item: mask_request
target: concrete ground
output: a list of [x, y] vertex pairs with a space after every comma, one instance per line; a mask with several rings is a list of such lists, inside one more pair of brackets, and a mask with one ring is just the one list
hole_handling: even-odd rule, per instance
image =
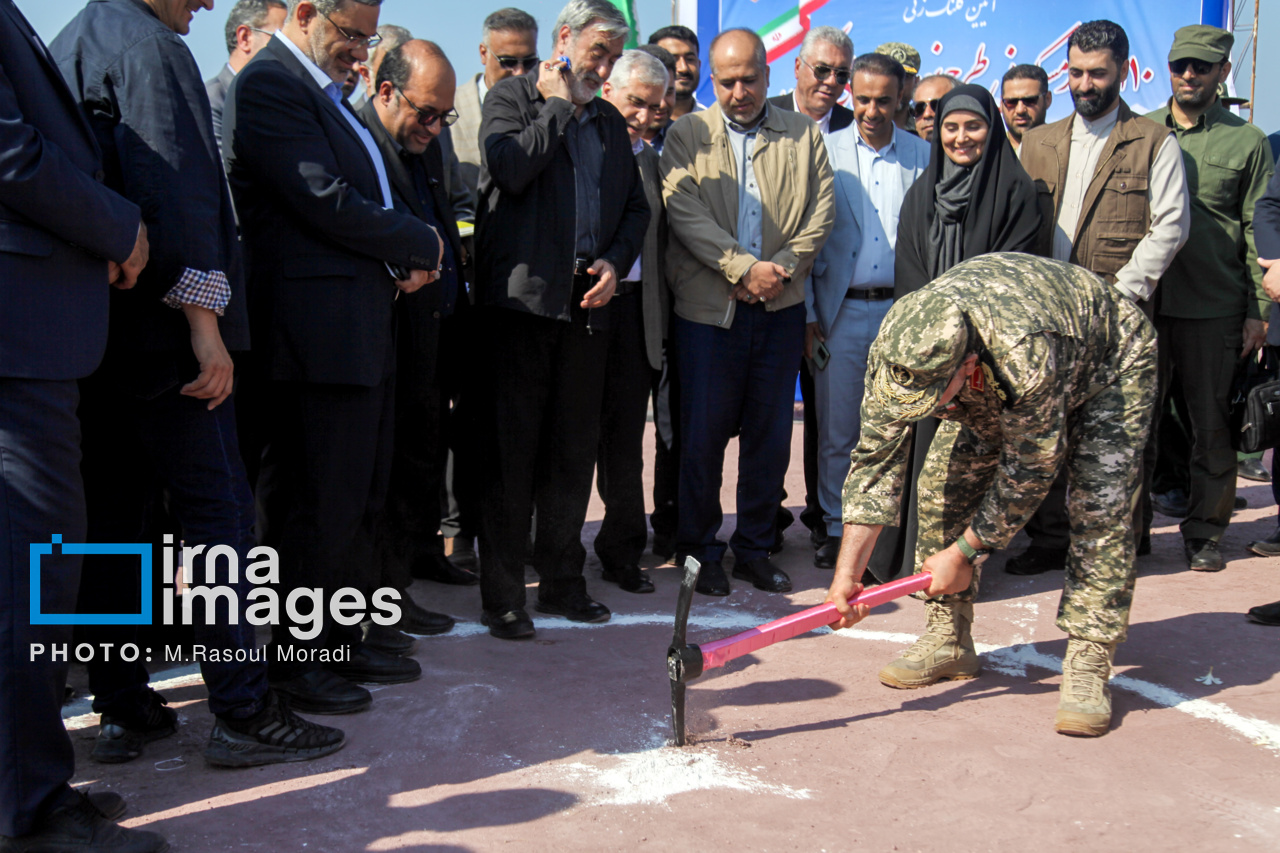
[[[1239, 481], [1252, 507], [1238, 513], [1224, 541], [1227, 570], [1207, 575], [1186, 571], [1176, 522], [1158, 516], [1153, 555], [1141, 559], [1129, 640], [1117, 654], [1114, 731], [1096, 741], [1062, 737], [1052, 731], [1064, 637], [1054, 625], [1060, 577], [1016, 578], [1001, 571], [1008, 551], [989, 561], [974, 629], [986, 670], [975, 680], [900, 692], [879, 685], [876, 671], [912, 642], [924, 619], [921, 603], [908, 599], [882, 607], [852, 631], [815, 631], [733, 662], [693, 683], [687, 692], [693, 747], [669, 748], [669, 690], [664, 665], [679, 577], [675, 568], [654, 569], [655, 595], [631, 596], [601, 581], [594, 555], [587, 562], [588, 587], [615, 612], [608, 625], [584, 626], [534, 614], [539, 636], [530, 644], [494, 641], [478, 623], [478, 591], [418, 582], [412, 592], [421, 603], [460, 619], [452, 634], [417, 641], [424, 677], [414, 684], [377, 688], [370, 712], [318, 720], [346, 729], [345, 749], [320, 761], [239, 771], [208, 768], [200, 756], [211, 724], [203, 685], [188, 667], [155, 674], [183, 726], [130, 765], [95, 765], [88, 758], [97, 724], [82, 702], [68, 707], [81, 783], [122, 792], [131, 805], [126, 825], [162, 831], [177, 851], [427, 851], [680, 849], [938, 851], [1122, 850], [1275, 851], [1280, 840], [1280, 630], [1246, 622], [1246, 608], [1280, 598], [1280, 565], [1248, 554], [1245, 544], [1275, 529], [1269, 486]], [[779, 597], [736, 585], [728, 599], [695, 598], [690, 641], [722, 637], [822, 601], [830, 573], [815, 569], [806, 529], [794, 525], [776, 562], [792, 576], [796, 592]], [[797, 425], [788, 491], [794, 506], [803, 494]], [[726, 533], [732, 529], [735, 458], [731, 447], [725, 487]], [[583, 539], [589, 544], [603, 510], [596, 501]]]

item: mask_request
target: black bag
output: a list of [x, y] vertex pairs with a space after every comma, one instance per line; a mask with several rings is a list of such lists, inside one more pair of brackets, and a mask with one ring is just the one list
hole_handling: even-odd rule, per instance
[[1237, 368], [1229, 408], [1232, 447], [1239, 452], [1253, 453], [1280, 446], [1280, 380], [1277, 376], [1276, 360], [1269, 347], [1263, 347], [1261, 353], [1243, 360]]

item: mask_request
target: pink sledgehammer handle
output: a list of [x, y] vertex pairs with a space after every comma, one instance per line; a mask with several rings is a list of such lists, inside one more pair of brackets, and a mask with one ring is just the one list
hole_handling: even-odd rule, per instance
[[[723, 639], [700, 645], [704, 671], [724, 665], [731, 660], [836, 621], [840, 615], [833, 604], [823, 604], [759, 626]], [[861, 604], [874, 607], [928, 587], [932, 579], [931, 573], [923, 572], [875, 588], [850, 599], [848, 604], [855, 605]]]

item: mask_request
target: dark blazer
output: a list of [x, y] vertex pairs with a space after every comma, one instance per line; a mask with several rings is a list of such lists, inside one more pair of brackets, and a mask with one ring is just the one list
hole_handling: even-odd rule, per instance
[[[659, 154], [646, 143], [636, 158], [646, 199], [652, 214], [645, 235], [641, 259], [642, 293], [642, 310], [647, 358], [651, 367], [659, 372], [662, 368], [664, 343], [668, 330], [670, 307], [670, 296], [665, 270], [665, 256], [668, 233], [666, 216], [662, 198], [662, 184]], [[620, 269], [619, 276], [625, 276], [628, 271]]]
[[[836, 103], [832, 108], [829, 124], [829, 132], [834, 133], [853, 125], [854, 117], [853, 111]], [[795, 111], [794, 93], [790, 93], [767, 99], [770, 105], [790, 111]]]
[[108, 311], [107, 259], [119, 262], [127, 259], [135, 243], [140, 217], [139, 208], [103, 185], [102, 154], [90, 127], [44, 45], [11, 0], [0, 0], [0, 377], [63, 380], [85, 377], [99, 365], [106, 346]]
[[[367, 100], [359, 111], [360, 118], [370, 130], [382, 154], [397, 207], [421, 219], [425, 216], [413, 178], [398, 146], [383, 125], [372, 102]], [[438, 139], [431, 143], [423, 154], [411, 156], [411, 162], [425, 171], [434, 202], [432, 214], [444, 227], [442, 238], [450, 242], [455, 261], [460, 264], [462, 257], [462, 245], [449, 194], [442, 147]], [[451, 316], [460, 299], [466, 298], [461, 268], [457, 272], [458, 287], [451, 292], [437, 283], [430, 284], [409, 295], [400, 297], [402, 302], [437, 319]]]
[[397, 291], [386, 264], [430, 270], [438, 265], [439, 244], [433, 232], [418, 218], [383, 208], [377, 172], [360, 138], [336, 106], [277, 35], [236, 76], [223, 112], [227, 172], [238, 211], [249, 268], [256, 361], [268, 379], [376, 386], [384, 377], [392, 350], [393, 304]]
[[[549, 103], [538, 91], [534, 74], [500, 80], [485, 96], [480, 133], [482, 156], [476, 244], [477, 304], [495, 305], [569, 321], [574, 261], [576, 194], [574, 166], [563, 136], [567, 122], [574, 120], [574, 104], [558, 98]], [[616, 107], [597, 97], [599, 130], [604, 151], [600, 197], [601, 224], [595, 258], [608, 260], [620, 276], [625, 275], [642, 248], [649, 212], [625, 123]]]
[[217, 75], [205, 82], [206, 92], [208, 96], [212, 113], [214, 135], [220, 151], [222, 140], [222, 116], [227, 93], [234, 79], [235, 75], [228, 64], [224, 64]]
[[[1280, 171], [1271, 178], [1265, 193], [1256, 203], [1253, 219], [1254, 232], [1257, 250], [1257, 255], [1261, 258], [1272, 259], [1280, 257]], [[1280, 347], [1280, 303], [1273, 303], [1268, 319], [1267, 344]]]
[[218, 324], [224, 344], [230, 351], [248, 349], [248, 324], [243, 275], [234, 214], [214, 137], [208, 99], [197, 65], [184, 41], [141, 0], [91, 0], [51, 43], [51, 50], [68, 85], [82, 105], [103, 151], [107, 184], [141, 207], [148, 231], [151, 258], [133, 290], [111, 293], [111, 347], [130, 351], [191, 353], [190, 327], [183, 313], [162, 303], [162, 298], [175, 286], [185, 269], [226, 273], [232, 296]]

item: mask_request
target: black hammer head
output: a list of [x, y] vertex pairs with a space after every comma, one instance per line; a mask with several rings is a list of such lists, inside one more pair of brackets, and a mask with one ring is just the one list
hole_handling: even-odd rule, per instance
[[686, 741], [684, 721], [685, 701], [685, 683], [698, 677], [702, 672], [702, 655], [698, 646], [686, 644], [687, 621], [701, 563], [691, 557], [687, 557], [684, 566], [684, 575], [677, 602], [673, 638], [667, 654], [667, 666], [672, 698], [672, 723], [675, 746], [684, 746]]

